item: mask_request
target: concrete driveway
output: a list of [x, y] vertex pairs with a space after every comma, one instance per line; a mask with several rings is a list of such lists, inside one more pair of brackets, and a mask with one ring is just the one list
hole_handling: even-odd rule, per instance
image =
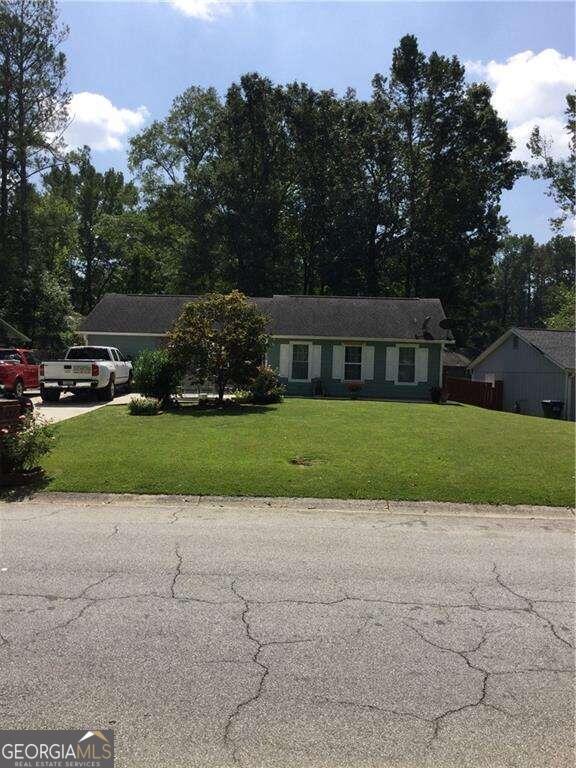
[[573, 624], [574, 618], [573, 521], [565, 518], [437, 517], [431, 504], [426, 515], [401, 515], [382, 512], [264, 508], [263, 502], [144, 501], [83, 498], [1, 504], [0, 601], [2, 620], [0, 696], [3, 728], [114, 728], [118, 767], [370, 768], [442, 766], [560, 768], [573, 765]]
[[[35, 412], [45, 417], [52, 422], [58, 422], [69, 419], [82, 414], [87, 413], [110, 404], [106, 402], [100, 402], [93, 397], [89, 398], [85, 395], [80, 395], [76, 396], [72, 394], [63, 395], [59, 401], [55, 403], [43, 403], [38, 392], [27, 393], [33, 401], [35, 408]], [[114, 399], [114, 404], [118, 404], [127, 403], [133, 395], [130, 394], [121, 394]]]

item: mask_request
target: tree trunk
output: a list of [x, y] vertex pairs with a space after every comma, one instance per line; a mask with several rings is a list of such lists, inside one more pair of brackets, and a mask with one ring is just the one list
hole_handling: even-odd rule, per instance
[[10, 124], [9, 119], [10, 95], [10, 64], [8, 52], [5, 52], [5, 58], [2, 76], [3, 80], [4, 95], [2, 107], [2, 116], [0, 146], [0, 242], [4, 251], [6, 252], [7, 223], [8, 219], [8, 188], [9, 166], [9, 138], [10, 132], [9, 128]]
[[225, 381], [221, 378], [223, 377], [219, 377], [218, 384], [218, 399], [219, 405], [222, 405], [224, 401], [225, 385]]

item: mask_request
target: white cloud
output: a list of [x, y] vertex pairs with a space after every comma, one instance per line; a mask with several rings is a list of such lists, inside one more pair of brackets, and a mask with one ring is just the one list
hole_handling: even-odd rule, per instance
[[576, 59], [570, 56], [564, 56], [554, 49], [547, 49], [537, 53], [528, 50], [521, 52], [502, 62], [466, 62], [466, 69], [470, 75], [486, 80], [493, 90], [492, 104], [501, 116], [508, 121], [510, 132], [516, 142], [515, 159], [529, 160], [529, 153], [525, 146], [533, 127], [539, 125], [544, 136], [553, 140], [553, 151], [556, 156], [566, 155], [568, 140], [564, 127], [565, 95], [574, 90], [576, 82]]
[[218, 17], [227, 13], [229, 9], [229, 3], [224, 0], [169, 0], [170, 5], [184, 14], [188, 16], [207, 21], [211, 21]]
[[108, 98], [100, 94], [88, 92], [81, 92], [73, 95], [68, 110], [71, 123], [65, 134], [66, 143], [72, 147], [79, 147], [87, 144], [94, 150], [120, 150], [124, 149], [127, 136], [142, 127], [149, 115], [147, 107], [141, 106], [134, 110], [116, 107]]

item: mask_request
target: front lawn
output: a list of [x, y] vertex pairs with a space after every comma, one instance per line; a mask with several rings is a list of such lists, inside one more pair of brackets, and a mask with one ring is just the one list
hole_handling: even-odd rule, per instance
[[153, 493], [179, 493], [209, 495], [290, 496], [432, 500], [569, 506], [573, 504], [574, 448], [574, 424], [564, 422], [495, 412], [468, 406], [358, 401], [290, 399], [277, 406], [244, 408], [222, 412], [192, 408], [152, 417], [129, 415], [126, 406], [107, 407], [59, 424], [57, 449], [43, 462], [51, 479], [48, 490]]

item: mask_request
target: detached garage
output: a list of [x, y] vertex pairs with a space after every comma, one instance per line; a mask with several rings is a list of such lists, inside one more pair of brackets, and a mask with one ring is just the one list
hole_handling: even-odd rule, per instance
[[542, 401], [562, 401], [562, 418], [571, 420], [575, 419], [575, 332], [535, 329], [511, 328], [475, 359], [470, 365], [473, 381], [503, 382], [504, 410], [538, 416], [544, 416]]

